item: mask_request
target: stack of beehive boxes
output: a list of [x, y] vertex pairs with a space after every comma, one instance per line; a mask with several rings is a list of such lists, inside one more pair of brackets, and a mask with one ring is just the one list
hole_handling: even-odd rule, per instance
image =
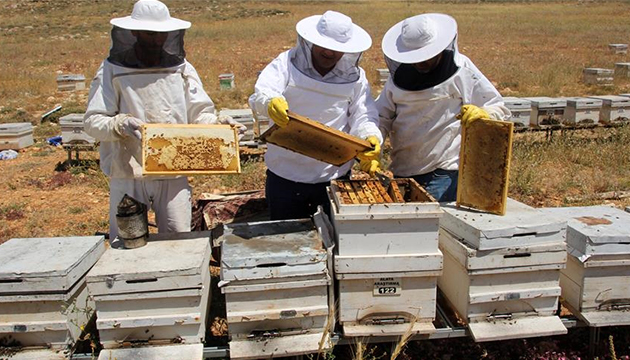
[[583, 71], [583, 82], [588, 85], [609, 86], [613, 86], [613, 79], [614, 71], [613, 69], [595, 68], [584, 68]]
[[438, 281], [438, 286], [463, 319], [467, 320], [471, 334], [476, 341], [486, 341], [563, 334], [568, 332], [557, 314], [559, 296], [561, 292], [559, 284], [560, 272], [565, 266], [567, 254], [563, 235], [566, 228], [566, 222], [548, 215], [524, 204], [508, 199], [506, 215], [502, 216], [458, 208], [454, 204], [443, 206], [444, 216], [440, 222], [440, 248], [445, 256], [443, 274]]
[[78, 340], [84, 327], [93, 314], [94, 304], [88, 297], [86, 286], [86, 273], [94, 265], [105, 250], [104, 238], [100, 236], [85, 237], [33, 238], [12, 239], [0, 245], [0, 341], [6, 345], [14, 344], [24, 347], [48, 347], [59, 350], [68, 349]]
[[87, 134], [84, 130], [84, 114], [78, 113], [72, 113], [59, 118], [59, 123], [61, 127], [62, 137], [62, 143], [67, 144], [76, 143], [92, 145], [95, 143], [95, 139]]
[[615, 63], [614, 72], [614, 76], [621, 79], [625, 79], [630, 78], [630, 63], [626, 62], [621, 62], [619, 63]]
[[614, 43], [608, 45], [610, 50], [615, 54], [626, 54], [628, 49], [628, 44]]
[[219, 285], [226, 298], [227, 321], [230, 337], [230, 359], [253, 359], [290, 356], [311, 353], [330, 347], [329, 339], [334, 322], [331, 270], [329, 266], [331, 239], [327, 231], [322, 231], [323, 226], [320, 213], [314, 222], [308, 219], [234, 224], [226, 225], [221, 239], [221, 281]]
[[33, 127], [31, 123], [7, 123], [3, 124], [0, 124], [0, 150], [10, 149], [17, 150], [30, 146], [34, 143], [33, 136]]
[[399, 335], [407, 332], [416, 333], [430, 333], [436, 331], [433, 324], [436, 308], [436, 282], [442, 268], [442, 255], [438, 248], [438, 236], [439, 222], [442, 212], [438, 203], [412, 179], [395, 179], [389, 188], [392, 198], [397, 199], [392, 192], [395, 188], [402, 197], [398, 202], [353, 203], [342, 194], [353, 181], [333, 181], [329, 192], [332, 220], [335, 231], [337, 252], [334, 263], [335, 275], [338, 283], [339, 299], [339, 320], [345, 336], [378, 336]]
[[210, 239], [205, 233], [192, 233], [162, 234], [152, 235], [149, 242], [143, 247], [132, 249], [120, 249], [108, 248], [101, 258], [87, 275], [87, 285], [90, 297], [94, 300], [97, 316], [96, 325], [104, 348], [115, 348], [137, 343], [148, 345], [157, 345], [169, 343], [201, 344], [205, 335], [206, 316], [209, 307], [210, 287], [209, 261], [211, 252]]
[[380, 84], [383, 85], [386, 83], [390, 75], [389, 69], [376, 69]]
[[86, 88], [85, 83], [85, 76], [81, 74], [63, 74], [57, 76], [57, 81], [58, 91], [66, 91], [83, 90]]
[[605, 206], [548, 208], [545, 212], [568, 220], [566, 235], [568, 255], [567, 267], [561, 273], [560, 283], [565, 304], [576, 315], [592, 327], [630, 325], [630, 254], [630, 214], [616, 208]]

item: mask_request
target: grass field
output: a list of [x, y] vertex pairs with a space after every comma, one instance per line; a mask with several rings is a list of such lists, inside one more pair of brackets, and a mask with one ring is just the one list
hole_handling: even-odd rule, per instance
[[[385, 30], [406, 17], [425, 12], [444, 12], [456, 17], [459, 28], [459, 47], [495, 85], [504, 96], [577, 96], [630, 93], [630, 80], [617, 78], [613, 87], [601, 88], [581, 83], [582, 69], [588, 67], [613, 68], [616, 62], [630, 62], [630, 55], [615, 55], [608, 48], [608, 43], [630, 43], [630, 1], [575, 1], [553, 2], [490, 1], [484, 2], [448, 1], [248, 1], [192, 0], [188, 1], [166, 1], [173, 16], [191, 21], [193, 25], [186, 35], [187, 58], [199, 72], [206, 89], [219, 109], [245, 107], [259, 71], [277, 55], [293, 46], [296, 40], [295, 25], [301, 18], [331, 9], [345, 13], [371, 34], [374, 46], [363, 55], [362, 63], [375, 96], [381, 91], [376, 69], [385, 67], [380, 45]], [[63, 150], [47, 146], [42, 142], [45, 137], [61, 133], [58, 125], [39, 121], [42, 114], [58, 105], [64, 106], [52, 119], [66, 113], [85, 111], [87, 91], [57, 92], [56, 76], [63, 73], [83, 74], [89, 80], [108, 53], [110, 18], [129, 15], [134, 1], [6, 0], [0, 2], [0, 122], [30, 121], [37, 126], [35, 133], [39, 143], [11, 161], [0, 161], [0, 243], [14, 237], [89, 235], [108, 229], [108, 183], [92, 161], [62, 173], [55, 170], [68, 156]], [[630, 127], [555, 133], [551, 141], [541, 133], [515, 134], [509, 196], [534, 206], [586, 205], [605, 202], [588, 198], [594, 194], [616, 191], [630, 191]], [[191, 179], [195, 197], [203, 192], [224, 192], [263, 188], [265, 164], [254, 158], [244, 163], [242, 175], [196, 177]], [[236, 86], [233, 90], [219, 91], [218, 75], [223, 73], [234, 73]], [[604, 201], [621, 207], [630, 205], [630, 199], [612, 199]], [[480, 357], [501, 359], [501, 350], [481, 356], [489, 347], [478, 351]], [[628, 354], [630, 340], [625, 339], [617, 353]], [[97, 159], [98, 153], [83, 153], [82, 158]], [[526, 342], [516, 349], [529, 349]]]

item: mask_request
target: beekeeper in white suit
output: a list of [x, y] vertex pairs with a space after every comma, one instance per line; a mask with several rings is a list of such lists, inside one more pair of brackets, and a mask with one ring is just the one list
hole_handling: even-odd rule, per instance
[[[142, 176], [141, 157], [141, 125], [147, 123], [196, 124], [210, 124], [218, 122], [213, 102], [205, 92], [199, 77], [193, 66], [186, 61], [183, 40], [185, 31], [192, 23], [171, 17], [167, 6], [156, 0], [139, 0], [134, 6], [131, 16], [115, 18], [110, 21], [113, 26], [111, 33], [112, 43], [109, 56], [101, 65], [92, 81], [85, 120], [85, 131], [100, 142], [100, 167], [110, 179], [110, 242], [117, 237], [116, 214], [118, 204], [126, 193], [155, 211], [158, 232], [177, 232], [190, 231], [191, 215], [191, 190], [186, 177], [167, 177], [151, 178]], [[239, 131], [244, 130], [230, 118], [224, 118], [220, 122], [239, 126]], [[118, 246], [122, 242], [111, 245]]]
[[427, 189], [429, 193], [439, 201], [452, 201], [456, 199], [459, 155], [461, 141], [461, 121], [472, 121], [482, 118], [505, 120], [509, 118], [510, 112], [504, 105], [502, 97], [490, 82], [467, 57], [459, 53], [457, 47], [457, 25], [455, 19], [445, 14], [430, 13], [414, 16], [400, 22], [388, 30], [382, 41], [382, 49], [390, 72], [390, 76], [376, 102], [379, 115], [379, 125], [384, 138], [390, 137], [392, 148], [390, 170], [398, 177], [412, 177]]
[[[362, 170], [373, 173], [377, 168], [382, 139], [377, 123], [377, 114], [364, 71], [358, 65], [362, 53], [371, 46], [371, 37], [347, 16], [336, 11], [328, 11], [322, 15], [310, 16], [298, 22], [296, 28], [298, 35], [297, 46], [281, 54], [265, 67], [255, 85], [255, 92], [250, 98], [250, 106], [260, 114], [266, 114], [279, 126], [286, 126], [289, 121], [287, 109], [328, 126], [368, 140], [375, 148], [360, 155]], [[331, 180], [349, 176], [353, 161], [338, 167], [269, 144], [265, 157], [267, 167], [266, 194], [273, 220], [310, 217], [321, 204], [327, 212], [330, 206], [325, 189]]]

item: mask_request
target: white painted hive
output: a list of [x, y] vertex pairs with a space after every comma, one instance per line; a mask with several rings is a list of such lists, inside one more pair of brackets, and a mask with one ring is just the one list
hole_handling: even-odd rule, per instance
[[561, 274], [562, 295], [568, 307], [579, 317], [592, 327], [630, 325], [630, 231], [630, 214], [619, 209], [605, 206], [590, 206], [588, 207], [553, 208], [544, 209], [555, 216], [564, 216], [568, 221], [566, 238], [569, 249], [567, 268]]
[[459, 314], [469, 322], [469, 328], [475, 341], [489, 341], [560, 334], [568, 332], [557, 315], [558, 298], [561, 292], [559, 284], [560, 270], [564, 268], [567, 256], [564, 243], [528, 246], [522, 246], [518, 244], [500, 249], [480, 251], [469, 247], [448, 231], [440, 229], [440, 247], [444, 254], [443, 274], [438, 280], [438, 286]]
[[[298, 355], [317, 351], [330, 315], [331, 270], [327, 261], [332, 254], [324, 247], [325, 235], [313, 221], [306, 219], [235, 224], [226, 225], [224, 233], [220, 239], [222, 243], [221, 270], [221, 290], [225, 294], [228, 326], [231, 338], [230, 347], [230, 358], [257, 358], [274, 354], [278, 356]], [[295, 343], [296, 347], [286, 346], [287, 341]]]
[[623, 122], [627, 121], [630, 117], [630, 99], [629, 97], [613, 95], [602, 95], [600, 96], [590, 96], [590, 98], [598, 99], [603, 101], [603, 105], [600, 114], [600, 122], [605, 124]]
[[522, 98], [510, 97], [505, 97], [503, 98], [505, 106], [511, 111], [510, 121], [514, 122], [516, 127], [523, 127], [527, 128], [530, 124], [531, 114], [531, 101]]
[[0, 245], [0, 338], [10, 338], [24, 346], [46, 346], [58, 349], [63, 349], [72, 345], [79, 337], [81, 333], [80, 327], [86, 325], [92, 315], [94, 304], [88, 299], [85, 284], [85, 275], [105, 250], [104, 238], [100, 236], [83, 237], [37, 238], [12, 239]]
[[202, 232], [151, 235], [146, 246], [134, 249], [117, 249], [109, 248], [87, 276], [87, 284], [90, 296], [96, 301], [97, 325], [101, 342], [106, 349], [122, 346], [126, 342], [146, 342], [166, 340], [191, 344], [200, 343], [204, 340], [206, 319], [211, 291], [210, 286], [209, 261], [211, 252], [210, 239]]
[[530, 121], [530, 125], [540, 126], [543, 125], [556, 125], [561, 123], [564, 117], [564, 113], [566, 105], [566, 100], [561, 98], [539, 97], [527, 97], [523, 99], [531, 101], [532, 109]]
[[254, 136], [254, 120], [253, 113], [251, 109], [223, 109], [219, 111], [219, 116], [229, 116], [241, 124], [246, 125], [247, 129], [243, 137], [240, 141], [249, 141], [253, 140]]
[[571, 124], [594, 124], [599, 121], [600, 111], [602, 107], [602, 101], [597, 99], [578, 97], [573, 97], [571, 98], [567, 98], [567, 105], [565, 113], [565, 122]]
[[84, 114], [74, 113], [73, 114], [69, 114], [59, 118], [59, 123], [61, 127], [62, 137], [62, 142], [65, 144], [76, 143], [93, 144], [95, 143], [95, 139], [87, 134], [84, 130]]
[[[434, 199], [412, 179], [394, 179], [392, 186], [397, 183], [401, 186], [401, 191], [408, 201], [400, 203], [345, 204], [341, 198], [339, 190], [334, 182], [330, 187], [328, 195], [330, 200], [332, 222], [335, 230], [336, 244], [338, 254], [335, 258], [370, 256], [399, 256], [403, 258], [407, 255], [416, 255], [437, 254], [437, 239], [440, 219], [443, 213], [438, 202]], [[351, 273], [364, 272], [343, 267], [336, 267], [335, 272]], [[414, 271], [402, 265], [400, 269], [392, 269], [392, 271]], [[419, 263], [417, 271], [426, 270]]]
[[31, 146], [34, 142], [32, 132], [33, 134], [33, 127], [31, 123], [6, 123], [4, 124], [0, 124], [0, 150], [12, 149], [16, 150]]
[[555, 217], [546, 215], [540, 210], [508, 198], [505, 215], [501, 216], [458, 207], [453, 203], [442, 205], [444, 215], [440, 221], [440, 227], [448, 231], [474, 249], [481, 250], [488, 250], [508, 248], [518, 246], [530, 246], [548, 244], [559, 244], [564, 242], [564, 233], [566, 229], [566, 221]]

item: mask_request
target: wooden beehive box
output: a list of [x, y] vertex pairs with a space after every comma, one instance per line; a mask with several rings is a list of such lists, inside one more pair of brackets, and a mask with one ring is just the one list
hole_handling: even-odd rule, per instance
[[615, 77], [624, 79], [630, 77], [630, 62], [618, 62], [620, 63], [615, 63], [614, 71], [614, 75]]
[[142, 162], [144, 175], [192, 175], [215, 174], [240, 173], [240, 167], [237, 130], [228, 125], [168, 124], [145, 124], [142, 130]]
[[95, 139], [87, 134], [84, 130], [84, 114], [76, 113], [72, 113], [59, 118], [59, 123], [61, 127], [62, 141], [65, 144], [76, 143], [95, 144]]
[[290, 120], [286, 127], [279, 127], [275, 124], [262, 134], [260, 138], [264, 141], [335, 166], [340, 166], [355, 158], [358, 154], [372, 148], [371, 144], [365, 140], [350, 135], [289, 111], [288, 113]]
[[158, 359], [197, 360], [204, 360], [203, 351], [203, 344], [172, 344], [170, 345], [126, 348], [112, 349], [103, 349], [99, 354], [98, 360], [137, 360], [144, 359], [148, 360], [153, 359]]
[[506, 107], [510, 110], [511, 114], [510, 121], [514, 123], [515, 128], [528, 128], [530, 124], [531, 114], [531, 102], [526, 99], [514, 97], [504, 97], [503, 100]]
[[[412, 179], [394, 179], [388, 191], [392, 199], [399, 199], [394, 202], [363, 201], [357, 203], [351, 199], [353, 183], [356, 196], [361, 193], [356, 185], [367, 187], [365, 194], [377, 196], [376, 188], [380, 185], [377, 180], [368, 180], [332, 181], [329, 193], [331, 205], [331, 216], [334, 227], [338, 254], [335, 261], [338, 263], [347, 257], [364, 256], [386, 256], [398, 257], [400, 261], [410, 260], [409, 266], [421, 266], [416, 270], [424, 270], [421, 265], [406, 256], [433, 254], [437, 256], [437, 234], [442, 211], [438, 203], [419, 185]], [[401, 269], [412, 270], [401, 263]], [[347, 268], [344, 272], [358, 272]]]
[[527, 205], [508, 198], [506, 215], [500, 216], [457, 207], [452, 203], [443, 205], [444, 216], [440, 219], [440, 227], [452, 233], [471, 247], [478, 250], [492, 250], [512, 247], [516, 245], [523, 246], [530, 246], [548, 244], [556, 244], [564, 242], [564, 234], [566, 230], [566, 222], [560, 218], [551, 216], [538, 209], [533, 208]]
[[81, 74], [63, 74], [57, 76], [57, 87], [58, 91], [64, 91], [85, 90], [85, 76]]
[[55, 349], [65, 349], [71, 346], [81, 335], [81, 326], [87, 324], [93, 314], [94, 304], [88, 299], [85, 284], [85, 275], [105, 250], [104, 238], [100, 236], [84, 237], [36, 238], [12, 239], [0, 245], [0, 340], [8, 337], [26, 347], [37, 346], [49, 346]]
[[605, 124], [610, 124], [627, 122], [630, 117], [630, 99], [629, 97], [613, 95], [602, 95], [600, 96], [590, 96], [590, 98], [601, 100], [603, 103], [599, 121]]
[[254, 139], [254, 118], [253, 113], [251, 109], [223, 109], [219, 111], [219, 116], [230, 116], [234, 120], [241, 124], [248, 127], [240, 141], [250, 141]]
[[590, 85], [609, 86], [613, 86], [613, 69], [595, 68], [584, 68], [583, 71], [583, 82]]
[[457, 189], [457, 206], [464, 206], [501, 215], [505, 214], [507, 195], [512, 145], [513, 123], [493, 120], [480, 119], [472, 122], [463, 123], [462, 127], [458, 182]]
[[191, 233], [153, 234], [145, 246], [133, 249], [119, 249], [109, 248], [87, 275], [87, 284], [90, 297], [94, 299], [97, 316], [96, 324], [102, 345], [106, 348], [122, 347], [127, 341], [144, 342], [149, 344], [153, 341], [182, 341], [188, 344], [202, 343], [205, 335], [205, 326], [210, 296], [210, 283], [209, 264], [211, 249], [210, 240], [205, 233]]
[[598, 122], [600, 113], [602, 106], [602, 101], [597, 99], [578, 97], [573, 97], [571, 98], [567, 98], [567, 105], [565, 113], [565, 123], [570, 124], [594, 124]]
[[567, 330], [557, 315], [558, 298], [561, 292], [559, 284], [560, 270], [565, 267], [566, 255], [565, 244], [561, 242], [553, 244], [529, 246], [517, 244], [501, 249], [481, 251], [466, 245], [450, 232], [440, 229], [440, 246], [444, 255], [443, 275], [438, 279], [438, 285], [449, 302], [468, 323], [469, 329], [475, 341], [489, 341], [561, 334], [566, 334]]
[[564, 118], [564, 113], [567, 101], [561, 98], [541, 97], [525, 97], [524, 99], [531, 101], [532, 109], [530, 123], [533, 126], [542, 126], [557, 125], [561, 124]]
[[569, 253], [566, 269], [562, 271], [560, 281], [563, 297], [567, 305], [574, 313], [588, 324], [595, 327], [608, 326], [630, 325], [630, 313], [628, 309], [630, 302], [630, 231], [630, 214], [622, 210], [606, 206], [590, 206], [588, 207], [551, 208], [544, 210], [554, 216], [561, 216], [568, 220], [566, 237]]
[[[220, 288], [225, 295], [228, 327], [231, 338], [230, 347], [230, 358], [249, 359], [296, 355], [317, 352], [321, 341], [326, 337], [325, 328], [334, 324], [331, 270], [329, 263], [331, 244], [329, 239], [325, 241], [327, 232], [322, 232], [317, 224], [308, 219], [234, 224], [225, 225], [223, 237], [219, 238], [222, 247]], [[321, 221], [321, 214], [316, 217], [316, 222]], [[324, 349], [330, 345], [326, 341]]]
[[31, 123], [7, 123], [3, 124], [0, 124], [0, 150], [12, 149], [17, 150], [30, 146], [34, 143], [33, 136], [33, 127]]

